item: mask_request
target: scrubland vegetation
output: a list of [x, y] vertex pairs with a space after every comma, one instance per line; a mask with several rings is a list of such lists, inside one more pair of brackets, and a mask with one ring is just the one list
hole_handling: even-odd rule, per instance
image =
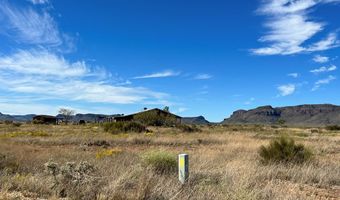
[[[167, 127], [131, 125], [110, 125], [88, 124], [83, 126], [73, 125], [0, 124], [0, 199], [135, 199], [283, 199], [339, 199], [340, 193], [340, 134], [338, 130], [322, 128], [293, 128], [278, 126], [261, 126], [257, 125], [239, 126], [233, 125], [225, 126], [219, 125], [187, 127]], [[187, 183], [183, 186], [178, 182], [177, 167], [177, 156], [180, 152], [189, 154], [190, 166], [190, 175]]]

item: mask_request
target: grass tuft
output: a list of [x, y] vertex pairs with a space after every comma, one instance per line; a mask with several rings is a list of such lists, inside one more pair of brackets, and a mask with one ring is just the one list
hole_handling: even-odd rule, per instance
[[158, 152], [149, 152], [143, 155], [142, 158], [143, 161], [146, 166], [151, 168], [152, 169], [157, 173], [163, 174], [167, 174], [175, 172], [177, 167], [177, 162], [176, 155], [168, 152], [162, 151]]

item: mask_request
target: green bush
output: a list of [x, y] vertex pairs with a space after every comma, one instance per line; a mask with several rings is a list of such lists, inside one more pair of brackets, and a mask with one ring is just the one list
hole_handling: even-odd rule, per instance
[[150, 152], [143, 155], [142, 158], [144, 164], [152, 169], [157, 173], [164, 174], [175, 172], [177, 168], [177, 162], [176, 155], [168, 152], [160, 151], [162, 152]]
[[124, 133], [129, 132], [138, 132], [136, 133], [144, 132], [146, 131], [146, 127], [143, 125], [137, 122], [133, 122], [133, 121], [131, 122], [119, 122], [105, 123], [104, 126], [104, 131], [109, 132], [113, 134], [118, 134], [124, 132]]
[[312, 154], [310, 150], [309, 150], [301, 144], [295, 144], [295, 142], [292, 138], [281, 137], [277, 139], [273, 139], [267, 147], [263, 146], [261, 146], [259, 150], [259, 154], [261, 158], [261, 162], [264, 164], [275, 163], [302, 163], [309, 160], [311, 158]]
[[336, 131], [340, 130], [340, 126], [338, 125], [329, 125], [331, 126], [327, 126], [326, 129], [332, 131]]

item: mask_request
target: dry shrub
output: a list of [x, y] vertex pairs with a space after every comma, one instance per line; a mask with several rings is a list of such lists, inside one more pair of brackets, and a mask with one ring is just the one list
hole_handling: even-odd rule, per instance
[[272, 163], [302, 163], [307, 161], [311, 158], [312, 154], [313, 153], [302, 144], [295, 144], [295, 142], [293, 139], [284, 137], [280, 137], [279, 139], [273, 139], [267, 147], [263, 146], [260, 147], [259, 154], [261, 158], [261, 162], [265, 164]]
[[59, 165], [58, 163], [50, 162], [46, 162], [45, 167], [46, 171], [52, 176], [54, 184], [52, 185], [51, 189], [53, 189], [59, 197], [69, 197], [72, 199], [95, 199], [97, 195], [99, 183], [93, 175], [95, 170], [94, 166], [87, 162], [81, 162], [77, 163], [73, 162], [68, 162], [63, 165]]
[[326, 126], [326, 130], [335, 131], [336, 131], [340, 130], [340, 126], [338, 125], [328, 125], [330, 126]]
[[171, 173], [176, 171], [177, 166], [177, 162], [176, 155], [173, 154], [168, 152], [162, 151], [158, 152], [149, 152], [143, 155], [142, 158], [143, 161], [146, 166], [149, 167], [155, 171], [156, 173], [165, 174]]
[[176, 127], [177, 128], [183, 132], [191, 133], [192, 132], [198, 132], [202, 131], [195, 125], [190, 125], [192, 126], [184, 124], [183, 124], [180, 124], [176, 125]]
[[18, 171], [19, 165], [15, 157], [7, 154], [4, 154], [0, 153], [0, 175], [1, 173], [1, 172], [8, 173], [16, 173], [14, 172]]

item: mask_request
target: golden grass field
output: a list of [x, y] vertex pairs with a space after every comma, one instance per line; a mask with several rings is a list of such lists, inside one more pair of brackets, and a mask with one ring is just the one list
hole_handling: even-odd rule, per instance
[[[105, 133], [100, 125], [94, 124], [82, 126], [76, 125], [38, 125], [24, 124], [18, 127], [10, 124], [0, 124], [0, 155], [2, 159], [0, 165], [0, 199], [119, 199], [208, 199], [292, 199], [340, 199], [340, 132], [331, 132], [323, 129], [293, 128], [285, 128], [266, 126], [210, 126], [200, 127], [203, 131], [196, 133], [184, 133], [174, 128], [159, 128], [151, 127], [153, 133], [124, 133], [116, 135]], [[284, 135], [288, 135], [312, 150], [314, 156], [312, 160], [307, 163], [296, 165], [276, 164], [264, 165], [259, 162], [258, 148], [262, 145], [267, 145], [272, 138]], [[158, 151], [171, 152], [175, 156], [180, 153], [187, 153], [190, 157], [190, 174], [188, 182], [184, 185], [179, 184], [177, 172], [161, 174], [144, 165], [141, 159], [146, 152]], [[94, 167], [91, 173], [80, 177], [81, 181], [58, 181], [60, 177], [55, 177], [47, 172], [44, 165], [48, 162], [57, 164], [61, 166], [73, 161], [75, 165], [85, 161]]]

